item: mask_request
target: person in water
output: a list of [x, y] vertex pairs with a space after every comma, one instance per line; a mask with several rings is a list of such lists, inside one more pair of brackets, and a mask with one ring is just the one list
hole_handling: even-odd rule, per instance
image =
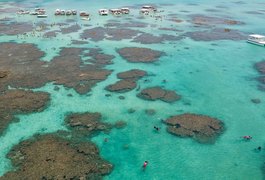
[[247, 140], [251, 140], [252, 138], [252, 137], [248, 135], [249, 136], [243, 136], [243, 139]]
[[148, 161], [145, 161], [142, 167], [143, 167], [144, 170], [147, 166], [148, 164]]
[[160, 130], [160, 128], [155, 126], [154, 125], [154, 129], [158, 131]]

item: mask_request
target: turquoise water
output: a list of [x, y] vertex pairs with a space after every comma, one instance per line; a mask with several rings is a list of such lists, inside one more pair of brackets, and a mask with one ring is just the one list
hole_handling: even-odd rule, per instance
[[[92, 139], [99, 146], [102, 156], [114, 164], [114, 171], [104, 179], [259, 179], [263, 178], [261, 167], [264, 162], [264, 152], [257, 153], [252, 150], [258, 146], [264, 146], [265, 108], [264, 109], [265, 93], [257, 90], [257, 83], [254, 79], [258, 74], [253, 68], [254, 63], [265, 59], [265, 49], [245, 43], [245, 41], [221, 41], [197, 42], [185, 37], [185, 39], [171, 43], [145, 45], [129, 41], [131, 40], [90, 42], [79, 47], [101, 47], [104, 53], [115, 55], [114, 64], [107, 66], [107, 70], [112, 68], [113, 72], [105, 81], [99, 83], [86, 95], [80, 95], [71, 89], [65, 89], [62, 85], [58, 92], [53, 90], [54, 86], [51, 82], [38, 90], [49, 92], [52, 100], [50, 106], [42, 112], [28, 115], [17, 115], [20, 121], [9, 125], [8, 129], [0, 138], [0, 175], [11, 169], [11, 164], [5, 156], [11, 148], [22, 140], [27, 139], [36, 133], [43, 133], [54, 132], [60, 129], [65, 129], [63, 122], [66, 113], [73, 112], [100, 112], [103, 116], [103, 121], [113, 123], [118, 120], [124, 120], [128, 124], [126, 128], [112, 130], [110, 134], [100, 134]], [[178, 14], [178, 19], [189, 20], [189, 14], [204, 14], [209, 16], [228, 17], [242, 21], [246, 24], [230, 27], [247, 33], [264, 33], [264, 15], [246, 14], [245, 12], [265, 9], [264, 1], [244, 1], [240, 4], [226, 0], [222, 2], [192, 0], [188, 1], [161, 1], [155, 0], [149, 2], [154, 4], [165, 3], [173, 3], [173, 6], [162, 6], [164, 15], [173, 12]], [[159, 119], [186, 112], [202, 114], [218, 118], [224, 122], [226, 130], [217, 140], [214, 145], [200, 144], [191, 139], [175, 137], [167, 133], [165, 125]], [[104, 97], [108, 92], [103, 88], [117, 81], [116, 74], [134, 68], [142, 69], [153, 75], [142, 79], [138, 82], [142, 88], [160, 85], [173, 90], [182, 96], [181, 101], [171, 104], [158, 101], [151, 102], [136, 98], [137, 90], [122, 94], [126, 98], [122, 101], [117, 97], [121, 94], [111, 93], [112, 97]], [[134, 5], [135, 1], [115, 1], [115, 5], [109, 1], [77, 1], [69, 0], [66, 4], [59, 0], [51, 1], [34, 1], [26, 0], [19, 3], [28, 7], [38, 6], [46, 7], [51, 18], [45, 20], [50, 23], [63, 21], [67, 18], [55, 18], [51, 16], [55, 8], [74, 8], [80, 10], [89, 10], [92, 14], [92, 20], [87, 22], [75, 19], [80, 25], [89, 24], [93, 27], [101, 26], [114, 17], [98, 17], [96, 12], [98, 8], [106, 7], [110, 8], [128, 5]], [[14, 36], [0, 36], [0, 43], [12, 40], [22, 43], [24, 41], [35, 44], [46, 53], [42, 60], [49, 61], [58, 54], [60, 47], [70, 46], [71, 39], [76, 39], [81, 31], [59, 36], [53, 39], [47, 39], [30, 37], [22, 40]], [[128, 46], [146, 47], [166, 52], [167, 56], [163, 56], [159, 61], [153, 64], [128, 63], [117, 54], [115, 49]], [[160, 27], [172, 27], [172, 22], [166, 21], [157, 21], [152, 18], [146, 18], [140, 21], [152, 24], [156, 24]], [[197, 30], [186, 21], [182, 23], [174, 24], [174, 28], [188, 32]], [[229, 7], [218, 12], [206, 12], [205, 9], [212, 9], [219, 5]], [[139, 30], [159, 34], [163, 32], [149, 26]], [[40, 21], [27, 16], [19, 17], [15, 16], [17, 21]], [[239, 140], [242, 135], [253, 135], [253, 140], [249, 142]], [[145, 114], [146, 109], [156, 109], [156, 114], [152, 116]], [[253, 104], [250, 100], [254, 98], [261, 98], [262, 104]], [[150, 161], [147, 169], [142, 171], [141, 166], [145, 160]], [[153, 131], [153, 125], [163, 127], [159, 133]], [[126, 111], [131, 108], [135, 109], [136, 113], [130, 114]], [[137, 11], [133, 11], [132, 19], [139, 16]], [[118, 18], [122, 23], [127, 21], [123, 18]], [[104, 143], [104, 138], [109, 138], [109, 142]], [[138, 1], [137, 3], [148, 3], [145, 1]], [[163, 79], [167, 79], [167, 83], [162, 83]], [[185, 13], [180, 10], [186, 10], [191, 12]], [[51, 48], [56, 47], [56, 52]], [[148, 84], [143, 80], [148, 79]], [[196, 6], [188, 3], [196, 3]], [[7, 15], [1, 14], [1, 18]], [[72, 97], [67, 96], [70, 92]], [[180, 34], [184, 32], [176, 32]]]

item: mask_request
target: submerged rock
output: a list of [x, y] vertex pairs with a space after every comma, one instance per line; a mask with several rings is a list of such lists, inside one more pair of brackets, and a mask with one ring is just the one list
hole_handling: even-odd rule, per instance
[[120, 121], [116, 121], [114, 125], [115, 128], [120, 129], [121, 129], [127, 126], [127, 123], [125, 121], [119, 120]]
[[32, 31], [33, 29], [33, 28], [32, 24], [25, 22], [13, 22], [9, 23], [0, 23], [0, 35], [17, 35], [27, 33]]
[[103, 69], [105, 64], [99, 62], [113, 59], [113, 56], [103, 54], [102, 52], [98, 51], [92, 56], [93, 60], [91, 64], [84, 64], [80, 56], [84, 54], [85, 48], [62, 48], [59, 55], [49, 62], [40, 61], [40, 58], [44, 56], [44, 52], [40, 51], [37, 47], [32, 44], [3, 43], [2, 43], [0, 45], [0, 72], [8, 71], [8, 79], [1, 73], [4, 78], [0, 78], [1, 85], [0, 87], [0, 91], [4, 91], [8, 89], [8, 85], [15, 88], [36, 88], [44, 86], [47, 82], [53, 82], [59, 85], [63, 85], [68, 88], [72, 88], [81, 94], [87, 93], [96, 83], [106, 79], [111, 72], [110, 70]]
[[167, 131], [172, 134], [182, 137], [191, 137], [198, 141], [202, 143], [213, 143], [218, 135], [224, 130], [223, 124], [220, 120], [206, 116], [202, 115], [192, 114], [186, 113], [188, 114], [177, 115], [169, 118], [164, 121], [168, 126]]
[[162, 89], [161, 87], [150, 87], [152, 88], [147, 88], [141, 91], [137, 96], [140, 98], [147, 100], [152, 100], [152, 101], [156, 100], [160, 100], [171, 103], [172, 102], [174, 102], [180, 99], [181, 97], [173, 91], [169, 90]]
[[4, 130], [11, 121], [14, 120], [14, 114], [37, 112], [42, 111], [47, 105], [50, 100], [50, 97], [48, 93], [42, 92], [37, 92], [21, 90], [9, 90], [2, 94], [0, 96], [0, 126], [0, 134]]
[[257, 98], [253, 99], [251, 99], [251, 103], [252, 102], [255, 104], [260, 104], [261, 102], [261, 100]]
[[148, 63], [153, 62], [159, 59], [164, 53], [160, 51], [153, 50], [148, 48], [147, 48], [129, 47], [124, 47], [126, 48], [117, 49], [117, 52], [125, 59], [130, 62], [132, 62], [137, 63], [135, 62]]
[[209, 31], [200, 31], [188, 32], [184, 34], [185, 37], [189, 37], [194, 40], [197, 41], [207, 41], [224, 40], [245, 40], [247, 36], [239, 31], [235, 30], [229, 29], [216, 28]]
[[147, 74], [146, 71], [141, 70], [137, 69], [133, 69], [128, 71], [122, 72], [117, 74], [117, 77], [121, 79], [139, 79], [143, 77]]
[[259, 62], [254, 65], [254, 67], [260, 74], [260, 76], [256, 78], [260, 84], [258, 85], [258, 89], [262, 91], [264, 91], [265, 87], [264, 85], [265, 83], [265, 60], [264, 60], [260, 62]]
[[137, 85], [135, 81], [131, 80], [121, 80], [113, 84], [107, 86], [106, 89], [107, 90], [113, 92], [117, 92], [122, 93], [130, 91], [135, 88], [136, 88], [136, 84]]
[[109, 91], [122, 93], [130, 91], [136, 88], [137, 84], [136, 85], [137, 80], [141, 78], [147, 74], [145, 71], [136, 69], [133, 69], [128, 71], [122, 72], [117, 74], [117, 77], [123, 80], [118, 81], [115, 83], [107, 86], [105, 89]]
[[264, 74], [265, 74], [265, 60], [260, 62], [259, 62], [254, 65], [255, 68], [259, 73]]
[[103, 175], [109, 174], [113, 167], [110, 163], [100, 158], [98, 149], [94, 143], [90, 142], [82, 142], [76, 143], [53, 134], [38, 136], [32, 139], [24, 141], [20, 143], [16, 146], [9, 152], [8, 157], [16, 168], [15, 170], [8, 172], [0, 178], [4, 180], [15, 179], [58, 179], [101, 179]]
[[245, 23], [236, 20], [223, 18], [219, 17], [208, 16], [204, 15], [197, 14], [195, 15], [191, 15], [192, 20], [191, 21], [193, 24], [200, 25], [214, 26], [217, 25], [241, 25]]
[[65, 119], [65, 123], [69, 126], [71, 130], [73, 130], [76, 135], [83, 135], [88, 136], [100, 131], [109, 132], [112, 127], [112, 125], [107, 123], [104, 123], [100, 122], [101, 118], [102, 118], [100, 113], [92, 113], [86, 112], [88, 113], [75, 113], [68, 115]]

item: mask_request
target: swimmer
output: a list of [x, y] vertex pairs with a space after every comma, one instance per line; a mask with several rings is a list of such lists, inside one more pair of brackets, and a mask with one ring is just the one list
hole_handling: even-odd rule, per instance
[[147, 166], [148, 164], [148, 161], [145, 161], [142, 167], [143, 167], [144, 170]]
[[154, 129], [158, 131], [160, 130], [160, 128], [155, 126], [154, 125]]
[[248, 135], [249, 136], [243, 136], [243, 139], [247, 140], [251, 140], [252, 138], [252, 137]]

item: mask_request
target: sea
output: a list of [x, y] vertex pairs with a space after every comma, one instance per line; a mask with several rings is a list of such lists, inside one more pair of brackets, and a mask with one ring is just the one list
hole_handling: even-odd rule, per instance
[[[60, 53], [52, 48], [72, 47], [101, 48], [104, 53], [114, 55], [113, 64], [104, 67], [113, 71], [105, 81], [97, 83], [86, 95], [80, 95], [73, 89], [60, 86], [60, 91], [54, 91], [55, 84], [49, 83], [44, 86], [33, 90], [48, 92], [51, 96], [51, 102], [45, 111], [15, 116], [20, 120], [10, 124], [0, 138], [0, 176], [12, 169], [12, 164], [6, 156], [13, 146], [39, 133], [44, 134], [66, 129], [64, 122], [65, 114], [72, 112], [99, 112], [103, 115], [102, 122], [114, 123], [118, 120], [124, 120], [128, 125], [122, 129], [114, 129], [107, 133], [100, 133], [91, 139], [100, 148], [100, 155], [114, 165], [113, 171], [103, 179], [110, 180], [124, 179], [159, 180], [213, 179], [238, 180], [263, 179], [265, 171], [262, 169], [265, 162], [265, 151], [256, 152], [254, 149], [260, 146], [265, 148], [265, 92], [257, 88], [259, 83], [255, 80], [260, 74], [254, 69], [254, 64], [265, 59], [265, 48], [250, 44], [243, 40], [227, 39], [197, 40], [185, 35], [189, 32], [202, 31], [217, 27], [233, 29], [246, 35], [251, 34], [265, 34], [264, 20], [265, 16], [265, 4], [264, 0], [160, 0], [102, 0], [98, 1], [86, 0], [29, 0], [7, 1], [0, 0], [0, 6], [8, 8], [15, 4], [27, 9], [42, 7], [46, 9], [49, 18], [41, 19], [28, 15], [20, 16], [16, 14], [1, 12], [0, 18], [9, 17], [15, 18], [16, 22], [24, 22], [37, 23], [41, 21], [47, 23], [53, 23], [66, 22], [67, 18], [71, 19], [81, 26], [80, 30], [67, 34], [60, 34], [55, 38], [43, 38], [29, 37], [21, 39], [14, 35], [0, 35], [0, 42], [34, 43], [45, 55], [42, 61], [50, 61]], [[123, 23], [128, 22], [128, 17], [138, 22], [148, 23], [146, 27], [132, 28], [156, 35], [167, 34], [184, 37], [178, 40], [147, 44], [130, 41], [132, 39], [92, 41], [88, 39], [89, 44], [75, 45], [70, 44], [72, 39], [79, 40], [81, 32], [86, 28], [100, 27], [112, 20]], [[224, 124], [225, 130], [216, 140], [214, 144], [202, 144], [191, 138], [181, 138], [168, 133], [165, 125], [160, 121], [171, 116], [188, 113], [207, 115], [221, 120]], [[117, 73], [126, 71], [131, 69], [140, 69], [145, 71], [150, 75], [138, 81], [141, 89], [157, 86], [176, 91], [182, 98], [174, 103], [168, 103], [161, 101], [146, 101], [135, 96], [139, 93], [136, 89], [122, 94], [106, 91], [104, 87], [117, 81]], [[162, 51], [166, 54], [154, 63], [131, 63], [122, 58], [116, 50], [124, 47], [141, 47]], [[197, 26], [192, 23], [192, 16], [200, 15], [235, 20], [243, 23], [234, 25], [218, 23], [208, 26]], [[79, 17], [55, 17], [53, 14], [56, 8], [83, 10], [91, 14], [90, 21], [83, 21]], [[131, 7], [130, 15], [118, 17], [110, 16], [98, 16], [98, 8], [108, 8]], [[153, 5], [158, 8], [161, 19], [149, 16], [143, 16], [139, 14], [139, 8], [143, 5]], [[183, 22], [167, 21], [170, 14], [174, 15]], [[241, 140], [243, 135], [249, 135], [253, 137], [250, 142]], [[151, 115], [146, 113], [146, 109], [152, 109], [156, 113]], [[147, 167], [143, 172], [142, 167], [145, 160], [149, 162]], [[158, 28], [172, 28], [176, 31], [164, 31]], [[261, 103], [255, 104], [250, 99], [260, 99]], [[158, 132], [154, 131], [154, 125], [162, 129]], [[134, 109], [135, 113], [128, 113], [128, 109]], [[103, 142], [108, 137], [108, 143]], [[118, 97], [125, 96], [123, 100]], [[109, 92], [111, 97], [106, 97]]]

